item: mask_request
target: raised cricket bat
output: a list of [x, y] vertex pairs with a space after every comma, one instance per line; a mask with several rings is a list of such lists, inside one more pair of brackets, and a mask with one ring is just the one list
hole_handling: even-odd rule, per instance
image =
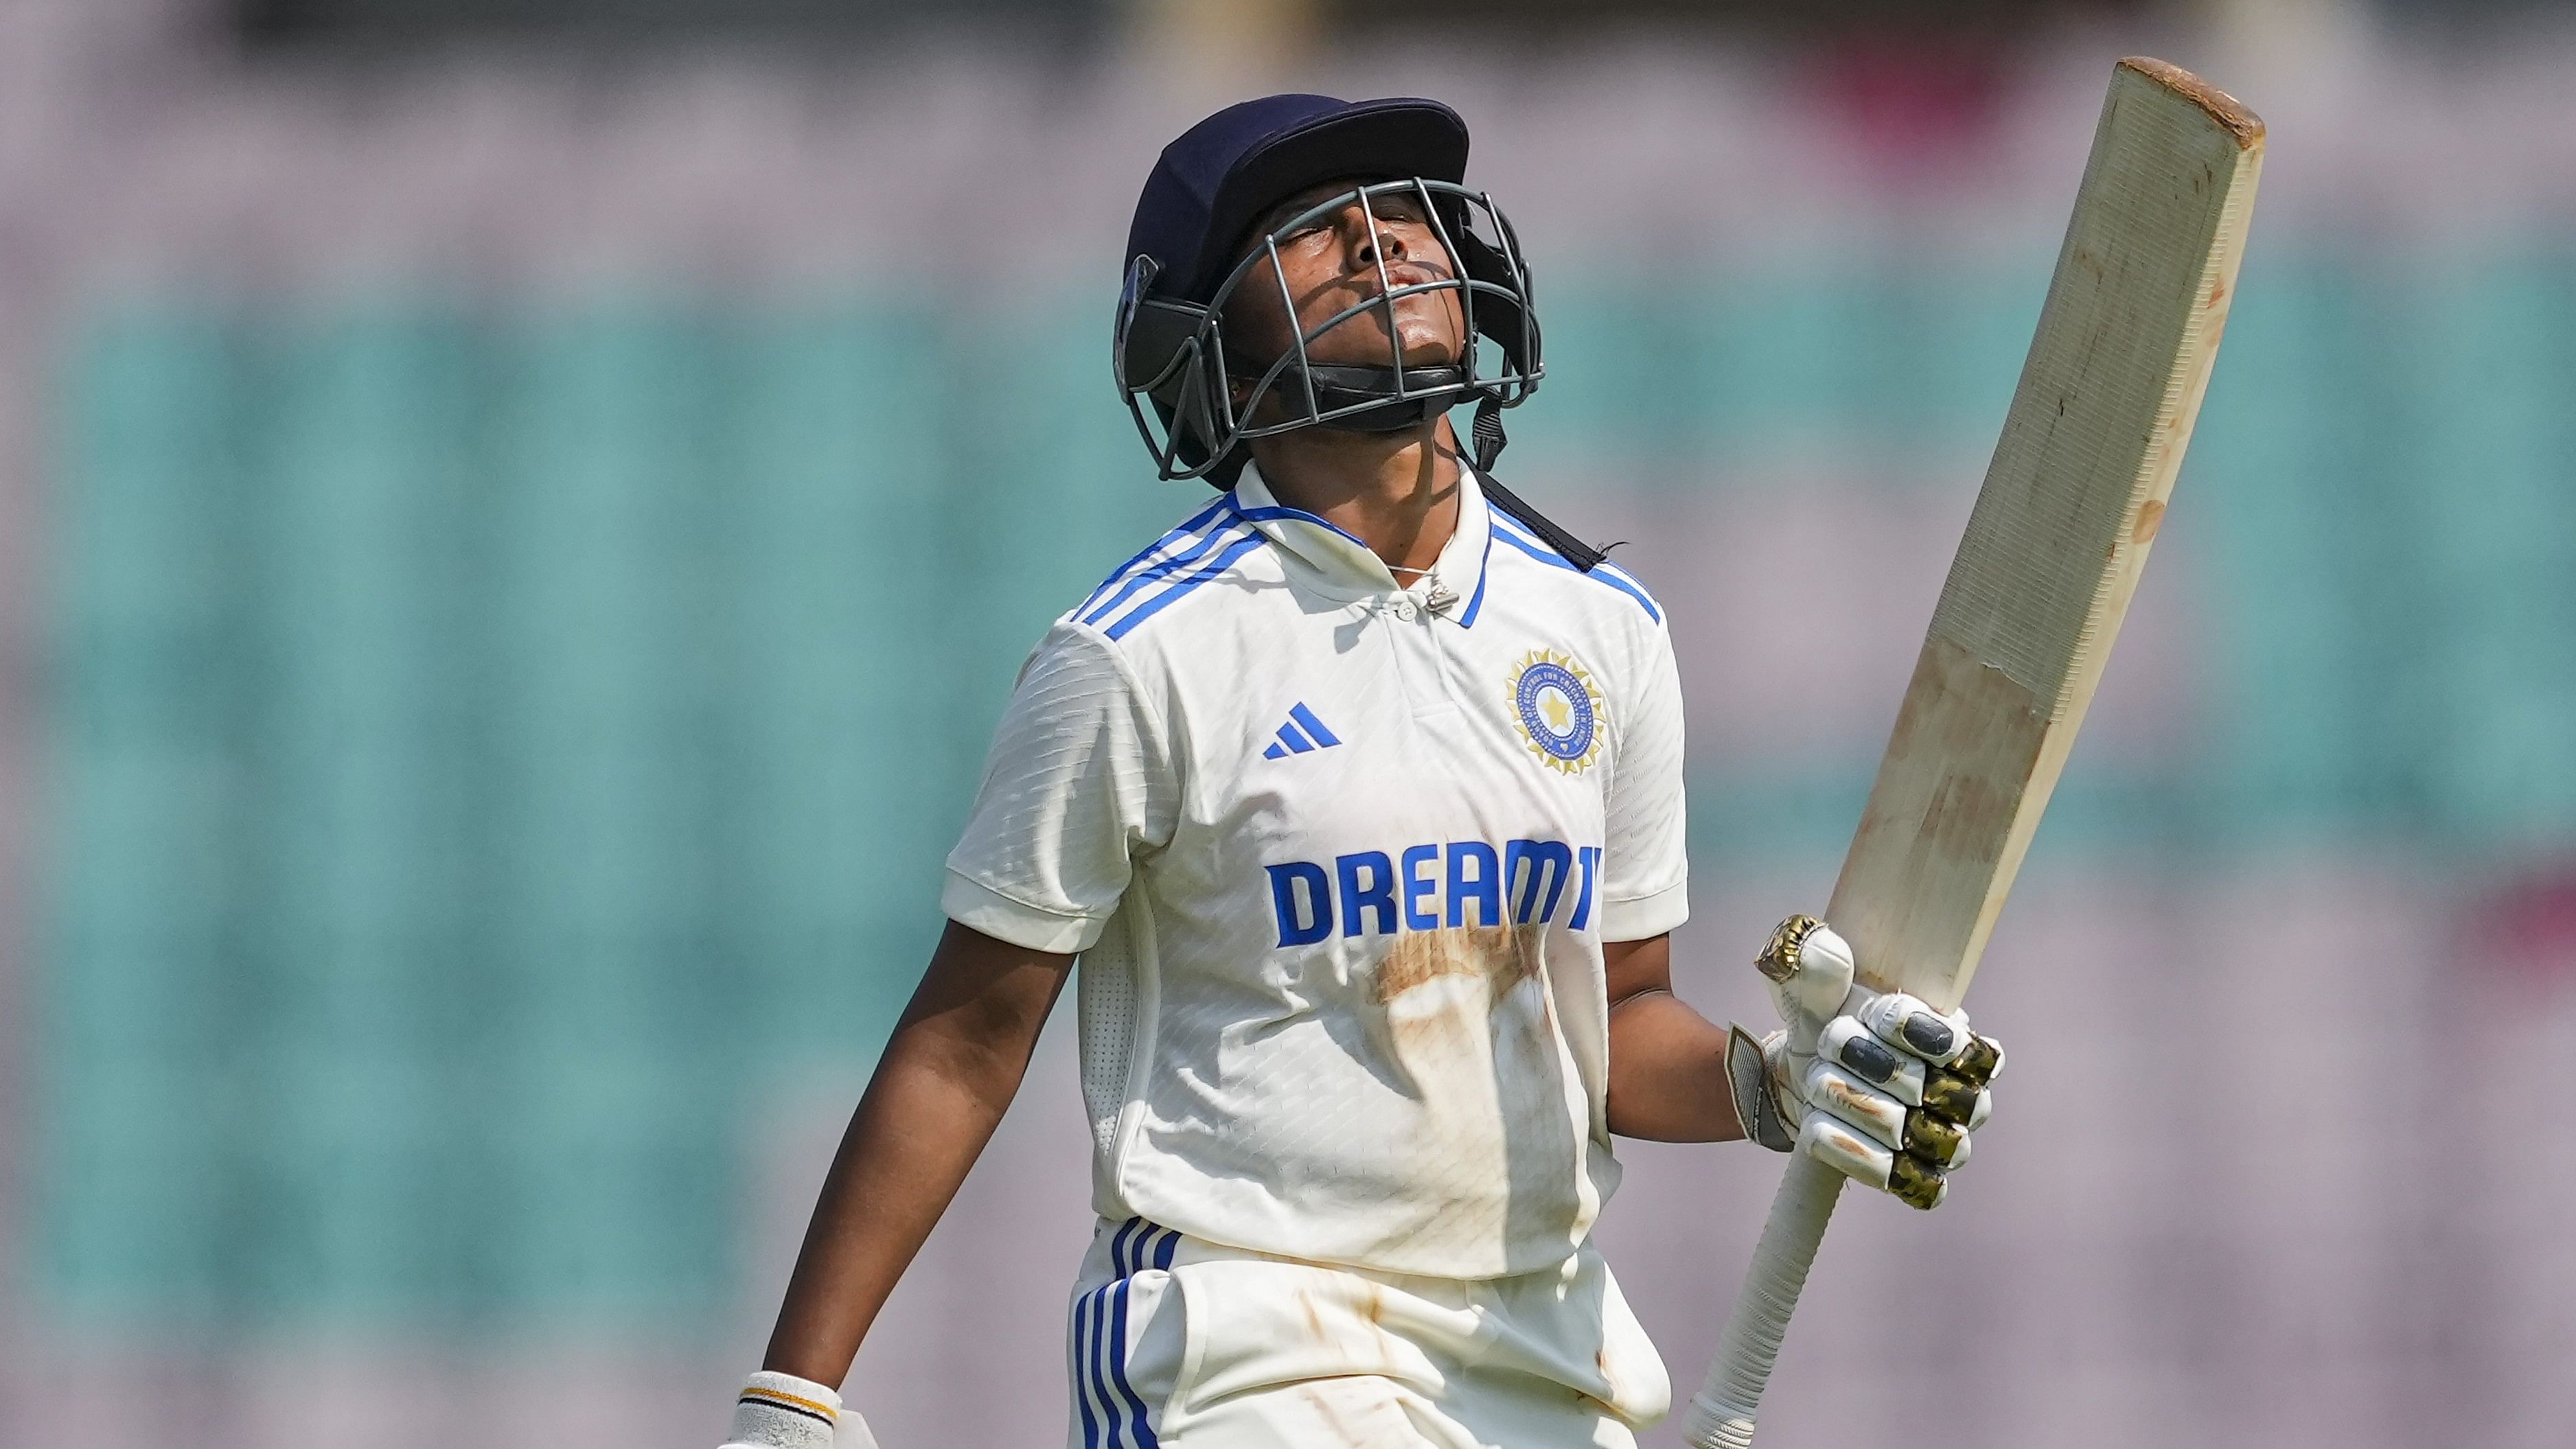
[[[2117, 63], [2032, 347], [1825, 917], [1849, 942], [1867, 988], [1910, 991], [1945, 1012], [1959, 1005], [2084, 715], [2158, 529], [2209, 378], [2237, 275], [2264, 148], [2264, 123], [2238, 101], [2169, 63], [2134, 57]], [[1704, 1387], [1690, 1405], [1686, 1434], [1701, 1449], [1750, 1445], [1761, 1394], [1843, 1180], [1839, 1171], [1793, 1153]]]

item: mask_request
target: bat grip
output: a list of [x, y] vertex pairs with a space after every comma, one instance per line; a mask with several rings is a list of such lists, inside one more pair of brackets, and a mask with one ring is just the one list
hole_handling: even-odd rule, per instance
[[1843, 1173], [1800, 1152], [1793, 1152], [1703, 1387], [1690, 1404], [1684, 1434], [1697, 1449], [1746, 1449], [1752, 1442], [1756, 1415], [1782, 1340], [1845, 1179]]

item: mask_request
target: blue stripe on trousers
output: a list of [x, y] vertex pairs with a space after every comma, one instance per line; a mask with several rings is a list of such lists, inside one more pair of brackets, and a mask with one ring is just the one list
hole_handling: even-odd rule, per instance
[[1147, 1405], [1127, 1375], [1127, 1311], [1131, 1278], [1148, 1264], [1168, 1271], [1181, 1234], [1135, 1217], [1114, 1232], [1110, 1251], [1113, 1279], [1077, 1300], [1073, 1317], [1073, 1372], [1076, 1404], [1083, 1428], [1085, 1449], [1159, 1449]]

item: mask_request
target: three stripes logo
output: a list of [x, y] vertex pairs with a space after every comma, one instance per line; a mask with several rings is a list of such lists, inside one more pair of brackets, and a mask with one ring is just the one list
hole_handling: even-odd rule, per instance
[[1118, 1228], [1110, 1246], [1111, 1279], [1074, 1301], [1071, 1341], [1073, 1396], [1087, 1449], [1157, 1449], [1158, 1440], [1146, 1398], [1132, 1382], [1129, 1374], [1130, 1304], [1134, 1278], [1149, 1270], [1170, 1271], [1182, 1234], [1135, 1217]]
[[1341, 741], [1302, 701], [1291, 707], [1288, 721], [1280, 726], [1273, 741], [1263, 752], [1263, 759], [1278, 760], [1292, 754], [1301, 754], [1340, 745]]

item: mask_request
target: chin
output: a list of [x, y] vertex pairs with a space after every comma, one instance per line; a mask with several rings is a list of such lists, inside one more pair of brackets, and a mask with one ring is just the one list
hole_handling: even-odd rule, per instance
[[[1450, 330], [1429, 319], [1399, 326], [1396, 331], [1396, 345], [1400, 350], [1406, 368], [1455, 366], [1459, 362], [1460, 346]], [[1384, 365], [1387, 354], [1386, 342], [1378, 343], [1378, 365]]]
[[[1382, 341], [1373, 347], [1344, 349], [1310, 349], [1309, 358], [1318, 365], [1387, 368], [1390, 364], [1389, 348]], [[1458, 349], [1446, 343], [1408, 343], [1402, 348], [1402, 365], [1407, 369], [1450, 367], [1458, 364]]]
[[[1452, 328], [1439, 319], [1399, 317], [1394, 337], [1406, 368], [1457, 366], [1462, 350]], [[1365, 335], [1346, 324], [1309, 343], [1308, 355], [1317, 364], [1383, 368], [1389, 365], [1390, 344], [1383, 325], [1368, 328]]]

